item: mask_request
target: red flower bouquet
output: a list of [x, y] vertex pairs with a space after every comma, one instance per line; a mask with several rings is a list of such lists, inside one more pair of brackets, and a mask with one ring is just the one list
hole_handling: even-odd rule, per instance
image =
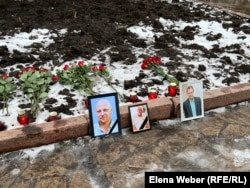
[[164, 78], [170, 83], [176, 83], [177, 87], [179, 85], [179, 81], [175, 78], [170, 76], [165, 73], [163, 68], [159, 65], [161, 65], [161, 60], [160, 58], [156, 56], [152, 56], [152, 57], [145, 59], [144, 60], [142, 64], [141, 63], [141, 68], [144, 69], [148, 69], [153, 71], [160, 75]]

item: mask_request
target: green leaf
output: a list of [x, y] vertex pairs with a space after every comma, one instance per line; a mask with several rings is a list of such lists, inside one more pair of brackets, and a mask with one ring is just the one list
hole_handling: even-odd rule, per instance
[[27, 94], [28, 98], [33, 98], [33, 94]]
[[27, 72], [23, 72], [25, 73], [22, 73], [19, 79], [24, 82], [25, 82], [26, 78], [27, 80], [27, 74], [28, 76]]
[[4, 80], [9, 83], [11, 82], [13, 78], [11, 77], [9, 77]]
[[31, 83], [36, 83], [36, 79], [37, 79], [35, 75], [32, 75], [29, 77], [28, 78], [26, 81], [27, 83], [27, 81]]
[[3, 93], [4, 91], [4, 86], [0, 85], [0, 93]]
[[40, 99], [44, 98], [48, 96], [48, 93], [44, 92], [43, 92], [39, 95], [39, 99]]
[[43, 86], [45, 87], [41, 87], [40, 90], [40, 92], [45, 92], [47, 89], [47, 87]]
[[34, 91], [34, 89], [32, 88], [27, 88], [27, 92], [29, 93], [33, 93]]
[[35, 71], [32, 76], [33, 77], [36, 79], [36, 78], [40, 78], [40, 72], [39, 71]]
[[35, 84], [28, 82], [24, 82], [26, 83], [22, 84], [23, 88], [31, 88], [35, 90], [39, 87]]
[[5, 79], [0, 78], [0, 83], [1, 85], [5, 85], [7, 83]]
[[46, 81], [42, 78], [36, 82], [38, 86], [39, 85], [43, 85], [45, 82]]
[[16, 89], [16, 85], [12, 84], [7, 84], [9, 85], [6, 85], [5, 89], [7, 94], [8, 93], [9, 93], [15, 90]]
[[31, 99], [31, 114], [35, 115], [36, 116], [38, 115], [37, 110], [39, 106], [37, 108], [37, 104], [39, 104], [39, 101], [36, 101], [48, 96], [49, 86], [49, 85], [52, 81], [51, 77], [52, 77], [51, 71], [41, 71], [37, 70], [33, 72], [32, 71], [26, 72], [21, 75], [20, 84], [21, 82], [21, 87], [24, 93], [28, 97]]

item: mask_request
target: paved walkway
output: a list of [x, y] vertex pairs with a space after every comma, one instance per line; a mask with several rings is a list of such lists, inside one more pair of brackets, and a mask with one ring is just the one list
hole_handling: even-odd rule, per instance
[[174, 120], [160, 121], [153, 124], [152, 130], [135, 134], [132, 134], [129, 128], [125, 129], [122, 136], [113, 136], [101, 139], [99, 138], [94, 139], [87, 136], [76, 140], [65, 141], [50, 146], [55, 147], [53, 152], [47, 151], [41, 151], [36, 158], [27, 158], [23, 150], [0, 155], [0, 188], [57, 188], [92, 188], [105, 187], [124, 188], [128, 187], [139, 188], [144, 187], [144, 171], [151, 171], [249, 171], [250, 167], [250, 106], [248, 102], [242, 105], [228, 108], [223, 113], [211, 112], [206, 112], [204, 118], [183, 122], [179, 120]]

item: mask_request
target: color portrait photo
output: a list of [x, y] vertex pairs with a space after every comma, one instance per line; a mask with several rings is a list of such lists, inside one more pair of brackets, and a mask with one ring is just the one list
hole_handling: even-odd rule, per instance
[[188, 120], [200, 118], [204, 116], [204, 111], [203, 92], [203, 85], [202, 81], [196, 80], [198, 81], [184, 82], [180, 83], [180, 99], [181, 117], [181, 121], [186, 121]]
[[137, 105], [129, 106], [129, 110], [131, 122], [132, 129], [133, 133], [139, 132], [142, 131], [150, 130], [151, 128], [150, 121], [149, 117], [147, 104], [141, 104]]
[[112, 94], [105, 94], [93, 96], [90, 96], [88, 100], [89, 100], [90, 107], [89, 105], [90, 120], [91, 132], [92, 137], [103, 136], [105, 136], [115, 134], [120, 134], [121, 132], [120, 117], [119, 111], [118, 98], [116, 94], [114, 93], [110, 93]]

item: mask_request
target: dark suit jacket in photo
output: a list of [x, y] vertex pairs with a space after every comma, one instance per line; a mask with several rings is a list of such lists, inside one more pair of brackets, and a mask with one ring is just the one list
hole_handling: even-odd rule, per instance
[[[190, 103], [189, 100], [190, 99], [186, 99], [183, 103], [183, 107], [185, 118], [193, 117], [193, 116]], [[201, 98], [199, 97], [194, 97], [195, 106], [196, 110], [196, 116], [200, 116], [202, 114], [201, 103]]]

